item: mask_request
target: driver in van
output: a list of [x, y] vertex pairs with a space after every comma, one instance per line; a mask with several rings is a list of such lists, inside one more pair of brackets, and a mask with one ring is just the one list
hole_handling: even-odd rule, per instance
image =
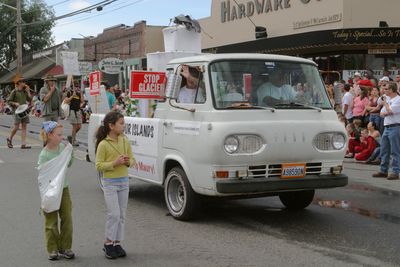
[[[204, 91], [200, 87], [197, 91], [197, 89], [199, 82], [200, 72], [198, 69], [189, 67], [188, 65], [183, 65], [181, 70], [181, 74], [184, 78], [182, 82], [184, 85], [180, 90], [178, 97], [178, 102], [181, 103], [193, 103], [198, 102], [202, 103], [205, 102], [205, 98]], [[198, 91], [196, 100], [196, 93]]]
[[268, 81], [260, 85], [257, 90], [257, 97], [259, 105], [266, 104], [274, 104], [278, 103], [283, 100], [284, 101], [295, 99], [296, 95], [296, 92], [291, 85], [284, 83], [284, 72], [280, 67], [275, 67], [272, 72], [268, 74], [269, 79]]

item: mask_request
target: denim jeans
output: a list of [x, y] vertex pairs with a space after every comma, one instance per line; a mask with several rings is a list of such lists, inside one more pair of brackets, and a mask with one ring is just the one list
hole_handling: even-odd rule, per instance
[[390, 156], [392, 156], [392, 169], [393, 173], [398, 174], [400, 173], [400, 126], [395, 127], [390, 127], [392, 128], [385, 127], [384, 132], [381, 139], [381, 150], [380, 154], [381, 160], [380, 171], [383, 173], [388, 173], [390, 161]]
[[125, 222], [127, 205], [129, 196], [129, 179], [124, 177], [125, 178], [116, 178], [102, 179], [103, 190], [104, 194], [105, 201], [107, 208], [107, 214], [105, 230], [105, 236], [107, 240], [114, 241], [122, 241], [124, 237], [124, 226]]

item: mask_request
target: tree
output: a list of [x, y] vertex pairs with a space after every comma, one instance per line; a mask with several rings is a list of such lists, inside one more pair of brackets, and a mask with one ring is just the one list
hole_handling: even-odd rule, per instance
[[[54, 10], [45, 3], [44, 0], [33, 0], [29, 1], [25, 0], [21, 0], [21, 8], [22, 24], [28, 24], [32, 22], [41, 21], [41, 23], [30, 25], [22, 26], [22, 52], [23, 56], [36, 51], [44, 49], [54, 43], [51, 30], [54, 25]], [[0, 64], [0, 71], [3, 70], [3, 65], [7, 66], [16, 59], [16, 11], [8, 7], [0, 5]], [[15, 6], [15, 0], [1, 0], [1, 2], [11, 6]]]

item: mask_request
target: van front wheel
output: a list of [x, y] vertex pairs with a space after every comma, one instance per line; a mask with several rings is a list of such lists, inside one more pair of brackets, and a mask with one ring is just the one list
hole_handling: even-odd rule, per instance
[[182, 220], [188, 220], [192, 219], [197, 209], [199, 200], [197, 194], [193, 190], [190, 184], [184, 171], [179, 167], [175, 167], [170, 170], [166, 178], [164, 189], [164, 194], [167, 207], [170, 213], [175, 219]]
[[279, 197], [282, 203], [287, 209], [292, 210], [300, 210], [305, 208], [310, 205], [314, 197], [315, 191], [316, 190], [308, 190], [306, 191], [297, 191], [281, 193]]

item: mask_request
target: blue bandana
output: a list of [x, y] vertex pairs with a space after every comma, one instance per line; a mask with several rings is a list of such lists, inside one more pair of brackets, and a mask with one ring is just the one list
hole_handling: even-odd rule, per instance
[[46, 121], [42, 123], [42, 128], [46, 133], [47, 134], [48, 134], [54, 130], [58, 125], [58, 123], [53, 121]]

